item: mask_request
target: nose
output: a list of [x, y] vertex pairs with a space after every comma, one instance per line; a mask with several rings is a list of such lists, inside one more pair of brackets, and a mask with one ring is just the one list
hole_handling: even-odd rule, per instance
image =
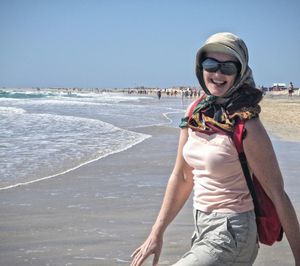
[[223, 74], [220, 69], [219, 67], [215, 73], [217, 75], [223, 75]]

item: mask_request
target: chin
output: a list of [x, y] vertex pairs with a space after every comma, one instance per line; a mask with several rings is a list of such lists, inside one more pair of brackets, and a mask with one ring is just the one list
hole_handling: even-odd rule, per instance
[[225, 95], [229, 88], [217, 88], [214, 86], [207, 86], [207, 87], [211, 94], [212, 95], [219, 97], [221, 97]]
[[210, 90], [211, 95], [219, 97], [223, 97], [224, 96], [226, 92], [221, 91], [223, 92], [212, 90]]

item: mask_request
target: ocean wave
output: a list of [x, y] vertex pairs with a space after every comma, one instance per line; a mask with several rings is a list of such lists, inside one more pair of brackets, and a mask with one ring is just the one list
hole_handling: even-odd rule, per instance
[[41, 92], [23, 91], [6, 91], [0, 90], [0, 98], [6, 98], [21, 99], [38, 98], [43, 98], [47, 97], [55, 95], [49, 92]]
[[36, 91], [32, 90], [0, 90], [0, 98], [13, 99], [26, 99], [24, 100], [33, 99], [59, 99], [69, 101], [85, 101], [83, 100], [90, 101], [107, 102], [116, 103], [130, 101], [140, 101], [141, 99], [145, 100], [149, 100], [149, 97], [141, 96], [133, 96], [118, 92], [101, 92], [97, 93], [88, 91], [84, 92], [63, 91], [55, 90]]
[[72, 116], [66, 116], [47, 114], [40, 114], [24, 113], [20, 116], [6, 117], [5, 122], [0, 124], [0, 131], [2, 135], [0, 146], [0, 178], [1, 189], [5, 189], [36, 182], [51, 178], [64, 173], [68, 172], [93, 161], [98, 160], [107, 156], [127, 149], [151, 136], [139, 133], [119, 128], [113, 125], [99, 120]]
[[21, 108], [9, 107], [4, 107], [0, 106], [0, 115], [9, 115], [22, 114], [26, 112], [25, 110]]

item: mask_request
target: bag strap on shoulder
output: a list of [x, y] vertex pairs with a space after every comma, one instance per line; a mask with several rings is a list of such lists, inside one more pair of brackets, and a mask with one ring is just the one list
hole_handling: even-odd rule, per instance
[[257, 198], [255, 194], [255, 191], [253, 182], [249, 169], [246, 156], [244, 152], [243, 145], [243, 139], [245, 135], [246, 131], [245, 130], [245, 120], [238, 120], [236, 125], [235, 126], [233, 134], [233, 141], [237, 150], [243, 173], [245, 177], [247, 184], [248, 187], [253, 200], [255, 211], [256, 214], [259, 215], [259, 211]]

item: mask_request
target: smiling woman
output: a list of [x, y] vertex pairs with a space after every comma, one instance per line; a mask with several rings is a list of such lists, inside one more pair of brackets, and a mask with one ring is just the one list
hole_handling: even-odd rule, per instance
[[[258, 251], [258, 237], [256, 219], [257, 202], [250, 192], [245, 177], [244, 172], [245, 164], [250, 168], [275, 206], [280, 221], [294, 255], [296, 265], [300, 265], [300, 233], [298, 220], [293, 207], [284, 189], [283, 179], [278, 164], [271, 142], [259, 118], [260, 108], [258, 104], [262, 98], [262, 92], [256, 88], [248, 62], [248, 50], [242, 39], [232, 33], [217, 33], [209, 38], [199, 50], [196, 57], [196, 74], [200, 84], [205, 92], [202, 96], [189, 106], [180, 125], [181, 129], [176, 162], [168, 183], [161, 209], [150, 234], [145, 242], [134, 251], [132, 266], [140, 266], [149, 255], [154, 254], [153, 265], [157, 265], [161, 251], [164, 231], [183, 206], [192, 191], [194, 191], [193, 203], [194, 209], [195, 231], [192, 238], [192, 247], [174, 266], [203, 266], [240, 265], [249, 266], [254, 264]], [[236, 126], [242, 123], [246, 126], [243, 132], [244, 164], [234, 145], [233, 137], [237, 130]]]

